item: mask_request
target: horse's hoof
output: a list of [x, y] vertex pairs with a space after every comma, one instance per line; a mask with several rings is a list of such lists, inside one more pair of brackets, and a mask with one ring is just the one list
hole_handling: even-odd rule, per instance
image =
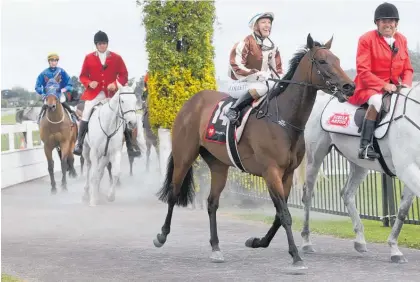
[[115, 201], [115, 194], [110, 194], [112, 195], [108, 195], [108, 201], [111, 202]]
[[51, 191], [51, 195], [53, 195], [57, 194], [57, 189], [56, 188], [52, 188]]
[[92, 200], [91, 198], [89, 205], [89, 206], [93, 207], [97, 206], [97, 201], [96, 200]]
[[221, 251], [212, 251], [212, 253], [210, 257], [211, 261], [215, 263], [220, 263], [224, 262], [224, 257]]
[[156, 237], [153, 241], [153, 242], [155, 246], [155, 247], [159, 248], [163, 246], [164, 245], [164, 241], [162, 244]]
[[367, 248], [366, 243], [364, 243], [354, 242], [354, 247], [356, 251], [360, 253], [364, 253], [367, 252]]
[[315, 253], [316, 252], [314, 248], [313, 249], [313, 245], [306, 245], [302, 246], [302, 252], [307, 254], [311, 253]]
[[297, 261], [292, 264], [292, 268], [295, 270], [304, 270], [308, 269], [307, 265], [306, 267], [303, 261], [302, 260], [298, 260], [300, 261]]
[[257, 246], [255, 246], [255, 244], [258, 239], [259, 238], [252, 237], [250, 238], [245, 242], [245, 246], [249, 248], [257, 248]]
[[406, 263], [409, 261], [402, 255], [395, 255], [391, 256], [391, 261], [394, 263], [398, 263], [403, 264], [401, 263]]

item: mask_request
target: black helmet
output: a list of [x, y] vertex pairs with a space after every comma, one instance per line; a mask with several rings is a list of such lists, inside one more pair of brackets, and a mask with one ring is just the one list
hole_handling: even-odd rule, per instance
[[95, 46], [98, 42], [104, 42], [108, 43], [108, 37], [106, 33], [102, 31], [98, 31], [94, 36], [94, 42]]
[[396, 19], [398, 22], [399, 18], [399, 14], [397, 9], [396, 6], [390, 3], [384, 2], [386, 3], [383, 3], [376, 8], [374, 16], [374, 22], [376, 23], [377, 20], [382, 19]]

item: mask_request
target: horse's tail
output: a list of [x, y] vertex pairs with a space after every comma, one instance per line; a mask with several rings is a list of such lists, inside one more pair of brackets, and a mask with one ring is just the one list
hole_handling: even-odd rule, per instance
[[[180, 192], [179, 196], [175, 200], [175, 205], [186, 207], [188, 204], [193, 202], [195, 191], [194, 185], [193, 170], [192, 165], [188, 170], [181, 186]], [[174, 161], [172, 153], [171, 153], [168, 160], [167, 171], [165, 180], [163, 186], [157, 194], [157, 195], [162, 202], [168, 203], [168, 201], [172, 195], [173, 192], [172, 177], [174, 170]]]

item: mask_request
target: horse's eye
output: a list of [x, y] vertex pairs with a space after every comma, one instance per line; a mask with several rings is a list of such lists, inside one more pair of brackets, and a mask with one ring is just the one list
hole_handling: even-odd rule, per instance
[[319, 63], [322, 64], [326, 64], [328, 63], [324, 60], [319, 60]]

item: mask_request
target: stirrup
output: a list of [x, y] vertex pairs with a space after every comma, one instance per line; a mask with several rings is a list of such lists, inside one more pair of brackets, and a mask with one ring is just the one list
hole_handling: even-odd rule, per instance
[[226, 115], [229, 120], [232, 124], [234, 124], [238, 123], [239, 118], [240, 114], [239, 112], [231, 108], [226, 112]]

